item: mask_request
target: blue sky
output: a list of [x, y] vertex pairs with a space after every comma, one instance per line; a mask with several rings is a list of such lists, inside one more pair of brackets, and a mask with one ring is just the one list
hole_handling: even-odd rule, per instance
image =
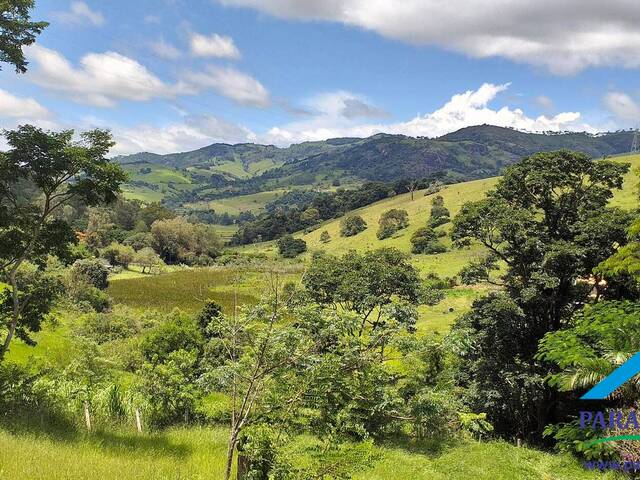
[[51, 129], [111, 127], [117, 142], [115, 154], [147, 150], [161, 153], [192, 149], [215, 142], [253, 142], [282, 144], [340, 136], [367, 136], [380, 131], [433, 137], [466, 126], [485, 122], [529, 130], [587, 130], [592, 132], [637, 126], [640, 121], [640, 89], [638, 71], [640, 64], [640, 10], [628, 0], [607, 2], [569, 1], [510, 2], [506, 0], [405, 0], [401, 1], [343, 0], [180, 0], [92, 1], [38, 0], [34, 18], [49, 20], [52, 24], [26, 52], [31, 67], [26, 75], [18, 75], [5, 65], [0, 73], [0, 124], [7, 128], [29, 121]]

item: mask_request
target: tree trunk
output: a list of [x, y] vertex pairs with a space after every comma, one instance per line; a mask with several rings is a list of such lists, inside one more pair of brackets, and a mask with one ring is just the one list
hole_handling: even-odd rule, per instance
[[228, 447], [226, 463], [225, 472], [225, 480], [229, 480], [231, 476], [231, 472], [232, 468], [234, 452], [237, 440], [237, 433], [233, 428], [231, 434], [229, 441]]
[[7, 335], [1, 350], [0, 351], [0, 362], [3, 360], [11, 342], [16, 329], [18, 320], [20, 307], [19, 304], [19, 294], [18, 290], [17, 281], [15, 277], [15, 270], [10, 276], [10, 282], [12, 290], [13, 309], [12, 314], [12, 319], [8, 329]]

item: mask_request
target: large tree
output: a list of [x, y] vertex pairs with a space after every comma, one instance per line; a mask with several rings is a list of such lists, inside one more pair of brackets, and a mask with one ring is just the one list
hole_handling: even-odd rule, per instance
[[491, 271], [503, 267], [505, 272], [500, 278], [505, 293], [485, 297], [475, 302], [471, 312], [460, 319], [455, 328], [467, 345], [461, 364], [459, 382], [466, 387], [466, 398], [473, 408], [488, 412], [499, 433], [524, 436], [539, 435], [554, 411], [556, 397], [544, 384], [544, 378], [549, 372], [549, 366], [535, 359], [538, 341], [548, 332], [558, 330], [587, 299], [591, 288], [588, 281], [594, 267], [627, 242], [626, 231], [631, 218], [627, 213], [607, 206], [613, 190], [621, 187], [628, 165], [609, 161], [593, 161], [582, 154], [566, 151], [536, 154], [509, 168], [494, 190], [482, 201], [465, 204], [454, 221], [453, 238], [459, 245], [477, 241], [487, 248], [493, 258], [476, 273], [487, 278]]
[[30, 10], [34, 8], [35, 4], [34, 0], [0, 0], [0, 62], [5, 62], [13, 65], [17, 73], [26, 73], [28, 63], [25, 59], [22, 48], [35, 42], [35, 38], [48, 26], [48, 22], [32, 22], [30, 19]]
[[44, 311], [31, 309], [32, 303], [38, 299], [28, 293], [35, 290], [26, 281], [34, 276], [20, 274], [26, 264], [33, 264], [42, 269], [47, 255], [52, 254], [64, 257], [68, 251], [68, 246], [76, 241], [76, 236], [70, 226], [56, 215], [68, 202], [79, 200], [91, 205], [114, 200], [121, 184], [126, 178], [125, 171], [105, 157], [113, 144], [109, 131], [95, 130], [82, 133], [79, 141], [74, 141], [74, 131], [49, 132], [27, 124], [12, 131], [3, 131], [9, 146], [9, 151], [0, 153], [0, 280], [9, 284], [9, 293], [4, 296], [4, 302], [10, 301], [12, 307], [2, 317], [4, 337], [0, 346], [0, 360], [4, 357], [15, 334], [28, 341], [28, 332], [39, 330]]

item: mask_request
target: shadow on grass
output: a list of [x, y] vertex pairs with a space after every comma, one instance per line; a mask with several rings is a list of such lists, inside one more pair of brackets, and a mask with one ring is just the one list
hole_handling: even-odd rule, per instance
[[445, 436], [419, 439], [403, 435], [399, 435], [391, 437], [387, 437], [375, 443], [381, 446], [391, 449], [400, 449], [412, 454], [417, 454], [424, 455], [430, 458], [436, 458], [449, 449], [460, 444], [460, 440], [450, 437]]
[[0, 419], [0, 428], [13, 435], [18, 436], [27, 435], [72, 445], [81, 443], [93, 445], [97, 449], [114, 453], [137, 453], [143, 455], [158, 455], [182, 458], [189, 456], [193, 449], [187, 444], [172, 442], [164, 432], [158, 432], [138, 434], [134, 432], [126, 431], [124, 427], [114, 426], [112, 430], [100, 429], [90, 433], [78, 429], [76, 425], [61, 417], [56, 416], [35, 414], [27, 416], [23, 415]]

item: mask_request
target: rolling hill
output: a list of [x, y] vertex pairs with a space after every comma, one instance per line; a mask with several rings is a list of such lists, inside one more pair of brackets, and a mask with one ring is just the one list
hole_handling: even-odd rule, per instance
[[[540, 151], [566, 148], [583, 152], [595, 158], [628, 153], [632, 140], [632, 132], [626, 131], [593, 135], [582, 133], [530, 133], [488, 125], [480, 125], [462, 129], [435, 139], [399, 135], [379, 134], [366, 138], [341, 138], [295, 144], [285, 148], [269, 145], [247, 144], [214, 144], [189, 152], [160, 155], [146, 152], [116, 158], [132, 174], [132, 179], [126, 191], [129, 196], [156, 200], [167, 199], [175, 206], [201, 201], [208, 201], [231, 196], [250, 194], [295, 186], [305, 188], [327, 187], [336, 184], [356, 184], [365, 181], [382, 181], [387, 182], [408, 178], [437, 177], [449, 183], [495, 176], [506, 166], [527, 155]], [[173, 176], [182, 176], [180, 181], [168, 180]]]

